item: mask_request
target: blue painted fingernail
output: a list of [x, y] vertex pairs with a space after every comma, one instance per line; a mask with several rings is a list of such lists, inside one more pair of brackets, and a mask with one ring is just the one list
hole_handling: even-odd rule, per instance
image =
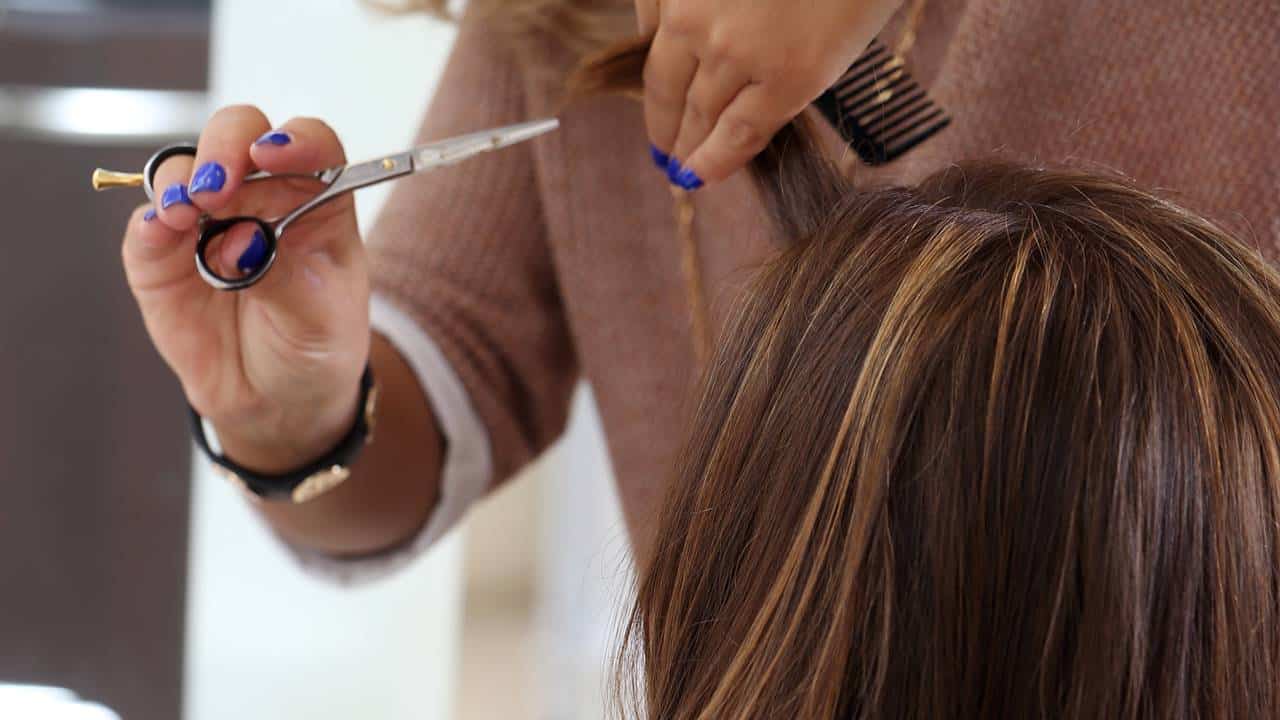
[[260, 137], [254, 144], [258, 146], [268, 145], [275, 146], [284, 146], [292, 143], [292, 138], [290, 134], [286, 132], [273, 130]]
[[237, 266], [240, 271], [247, 273], [256, 270], [262, 263], [265, 259], [267, 250], [264, 236], [261, 230], [257, 230], [254, 234], [251, 242], [248, 247], [244, 250], [237, 262]]
[[147, 210], [144, 214], [143, 218], [144, 222], [151, 222], [157, 218], [157, 214], [156, 209], [152, 208]]
[[162, 209], [167, 209], [175, 205], [183, 204], [188, 205], [192, 205], [187, 186], [180, 183], [176, 183], [166, 188], [162, 195], [161, 202]]
[[217, 162], [207, 162], [198, 168], [193, 177], [190, 187], [190, 193], [194, 194], [206, 192], [219, 192], [224, 186], [227, 178], [225, 168]]
[[702, 187], [705, 183], [691, 169], [685, 168], [676, 176], [675, 184], [685, 190], [689, 191], [693, 191]]
[[678, 160], [672, 157], [667, 168], [667, 173], [669, 181], [676, 186], [688, 191], [696, 190], [702, 187], [704, 183], [692, 170], [682, 167]]
[[650, 145], [650, 150], [651, 156], [654, 163], [660, 170], [666, 171], [669, 165], [671, 160], [670, 156], [662, 151], [654, 145]]

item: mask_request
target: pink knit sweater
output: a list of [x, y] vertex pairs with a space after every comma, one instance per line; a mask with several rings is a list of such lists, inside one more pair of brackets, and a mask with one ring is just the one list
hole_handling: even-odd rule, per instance
[[[561, 434], [574, 381], [584, 377], [595, 390], [632, 539], [643, 557], [652, 535], [655, 505], [681, 441], [695, 368], [689, 309], [667, 182], [650, 164], [640, 106], [623, 98], [603, 98], [561, 108], [555, 80], [520, 61], [486, 28], [467, 20], [422, 131], [428, 139], [554, 114], [564, 127], [545, 139], [399, 184], [369, 241], [379, 302], [400, 312], [401, 322], [374, 322], [414, 363], [453, 452], [478, 457], [453, 459], [445, 473], [443, 503], [450, 510], [427, 531], [436, 536], [480, 493], [510, 477]], [[909, 181], [957, 159], [996, 154], [1035, 161], [1082, 163], [1116, 169], [1223, 223], [1274, 256], [1280, 245], [1280, 4], [1275, 0], [1078, 1], [932, 0], [908, 67], [955, 120], [947, 131], [883, 170], [852, 169], [859, 181]], [[774, 253], [769, 231], [746, 179], [739, 177], [695, 194], [698, 245], [714, 331], [754, 268]], [[570, 60], [548, 49], [544, 62], [564, 72]], [[429, 347], [438, 361], [412, 356]]]

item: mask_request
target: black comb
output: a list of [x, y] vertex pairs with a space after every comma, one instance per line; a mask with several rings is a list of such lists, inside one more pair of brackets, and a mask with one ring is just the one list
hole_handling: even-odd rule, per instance
[[877, 40], [869, 48], [832, 87], [813, 103], [866, 164], [876, 166], [887, 164], [919, 145], [949, 125], [951, 120], [944, 110], [935, 104], [905, 70], [903, 61]]

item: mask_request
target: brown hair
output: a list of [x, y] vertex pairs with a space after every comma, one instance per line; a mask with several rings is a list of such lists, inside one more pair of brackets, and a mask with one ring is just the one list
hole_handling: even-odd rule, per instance
[[[686, 446], [662, 510], [654, 555], [642, 575], [625, 647], [641, 712], [649, 718], [1260, 718], [1277, 714], [1280, 677], [1280, 516], [1280, 278], [1257, 254], [1201, 218], [1113, 176], [994, 163], [952, 166], [915, 187], [854, 191], [806, 145], [804, 129], [792, 125], [753, 165], [790, 247], [756, 279], [711, 361]], [[596, 59], [578, 79], [582, 89], [635, 88], [642, 44]]]
[[[469, 0], [467, 9], [513, 39], [520, 39], [530, 35], [553, 38], [578, 55], [588, 54], [613, 43], [635, 31], [634, 0]], [[396, 12], [424, 12], [443, 19], [456, 20], [450, 0], [362, 0], [382, 10]]]

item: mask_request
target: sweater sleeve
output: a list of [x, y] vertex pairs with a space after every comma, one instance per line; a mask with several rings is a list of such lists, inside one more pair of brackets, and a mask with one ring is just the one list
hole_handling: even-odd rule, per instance
[[[473, 502], [508, 478], [556, 439], [564, 428], [577, 365], [561, 305], [540, 202], [533, 154], [528, 143], [476, 157], [462, 164], [399, 181], [367, 240], [373, 293], [371, 318], [374, 330], [388, 339], [414, 370], [446, 444], [442, 468], [422, 468], [424, 476], [440, 472], [440, 500], [425, 528], [410, 544], [385, 556], [349, 560], [323, 557], [293, 549], [304, 567], [335, 580], [349, 582], [382, 575], [406, 563], [455, 525]], [[504, 40], [475, 20], [464, 19], [436, 94], [419, 133], [419, 143], [527, 120], [524, 75]]]
[[[487, 487], [507, 479], [562, 433], [577, 366], [561, 305], [542, 212], [532, 150], [527, 143], [477, 157], [462, 164], [400, 182], [368, 239], [373, 288], [378, 298], [403, 312], [437, 347], [458, 378], [488, 437], [493, 475], [485, 479]], [[527, 120], [522, 72], [504, 42], [475, 21], [464, 20], [453, 52], [419, 137], [422, 142]], [[413, 348], [398, 347], [412, 362]], [[422, 382], [433, 403], [432, 382]]]

